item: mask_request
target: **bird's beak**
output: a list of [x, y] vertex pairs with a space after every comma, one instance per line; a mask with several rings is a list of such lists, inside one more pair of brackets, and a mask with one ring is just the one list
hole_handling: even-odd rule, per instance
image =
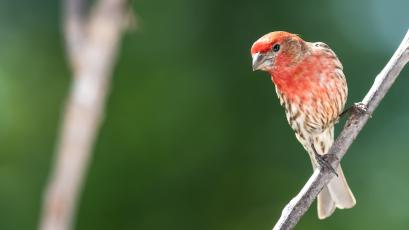
[[260, 70], [263, 66], [264, 62], [266, 58], [266, 55], [259, 53], [254, 53], [256, 54], [252, 55], [252, 67], [253, 71]]

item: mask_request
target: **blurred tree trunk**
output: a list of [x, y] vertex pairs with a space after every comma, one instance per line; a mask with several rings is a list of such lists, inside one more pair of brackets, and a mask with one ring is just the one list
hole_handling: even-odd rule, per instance
[[57, 145], [54, 166], [43, 199], [42, 215], [39, 228], [43, 230], [71, 230], [81, 188], [86, 174], [93, 147], [102, 122], [106, 100], [110, 87], [111, 77], [124, 27], [124, 22], [127, 4], [126, 0], [100, 0], [96, 1], [90, 11], [89, 16], [85, 16], [85, 0], [65, 0], [63, 5], [64, 15], [64, 27], [67, 57], [70, 64], [72, 75], [72, 83], [67, 102]]

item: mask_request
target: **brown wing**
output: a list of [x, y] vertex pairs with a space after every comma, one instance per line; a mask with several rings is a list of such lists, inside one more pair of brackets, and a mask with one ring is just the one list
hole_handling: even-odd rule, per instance
[[[328, 65], [331, 67], [327, 67], [328, 71], [316, 74], [324, 75], [323, 78], [328, 80], [322, 82], [321, 88], [325, 90], [320, 91], [320, 96], [316, 98], [316, 105], [312, 107], [317, 111], [308, 111], [305, 122], [306, 129], [316, 133], [331, 127], [338, 118], [344, 107], [347, 97], [348, 90], [342, 64], [334, 52], [330, 48], [329, 46], [321, 42], [311, 44], [313, 52], [321, 56], [324, 63], [323, 65]], [[308, 115], [309, 114], [314, 114], [314, 117]]]

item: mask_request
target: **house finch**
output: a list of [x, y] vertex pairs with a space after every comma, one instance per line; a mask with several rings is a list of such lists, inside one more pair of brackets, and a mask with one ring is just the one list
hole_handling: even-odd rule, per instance
[[[321, 42], [310, 43], [303, 40], [295, 34], [281, 31], [277, 31], [264, 35], [253, 44], [251, 50], [253, 70], [261, 70], [269, 73], [275, 86], [280, 103], [285, 109], [286, 117], [298, 140], [309, 154], [314, 169], [324, 163], [322, 156], [327, 153], [334, 141], [334, 125], [343, 109], [347, 98], [347, 86], [342, 65], [334, 52], [325, 44]], [[333, 170], [337, 175], [322, 190], [319, 194], [317, 200], [319, 218], [323, 219], [330, 216], [336, 208], [342, 209], [351, 208], [355, 205], [356, 201], [345, 179], [341, 166]]]

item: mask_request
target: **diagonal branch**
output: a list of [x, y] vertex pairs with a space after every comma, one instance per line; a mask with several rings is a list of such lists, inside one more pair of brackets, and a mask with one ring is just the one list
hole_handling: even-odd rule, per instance
[[[355, 108], [352, 112], [340, 134], [327, 154], [333, 154], [330, 160], [335, 169], [343, 157], [376, 108], [389, 90], [403, 68], [409, 61], [409, 29], [402, 42], [390, 60], [381, 72], [377, 76], [373, 85], [361, 103], [356, 104]], [[290, 201], [283, 210], [280, 218], [272, 230], [286, 230], [293, 229], [301, 218], [306, 212], [322, 189], [331, 179], [334, 175], [330, 170], [322, 168], [317, 168], [297, 196]]]
[[115, 62], [117, 52], [124, 26], [124, 17], [127, 0], [97, 0], [88, 17], [83, 17], [85, 0], [64, 0], [64, 20], [67, 55], [73, 77], [71, 87], [66, 106], [55, 157], [55, 164], [44, 195], [43, 207], [40, 225], [41, 230], [66, 230], [71, 229], [79, 195], [88, 166], [93, 146], [103, 119], [103, 113], [110, 86], [112, 72]]

